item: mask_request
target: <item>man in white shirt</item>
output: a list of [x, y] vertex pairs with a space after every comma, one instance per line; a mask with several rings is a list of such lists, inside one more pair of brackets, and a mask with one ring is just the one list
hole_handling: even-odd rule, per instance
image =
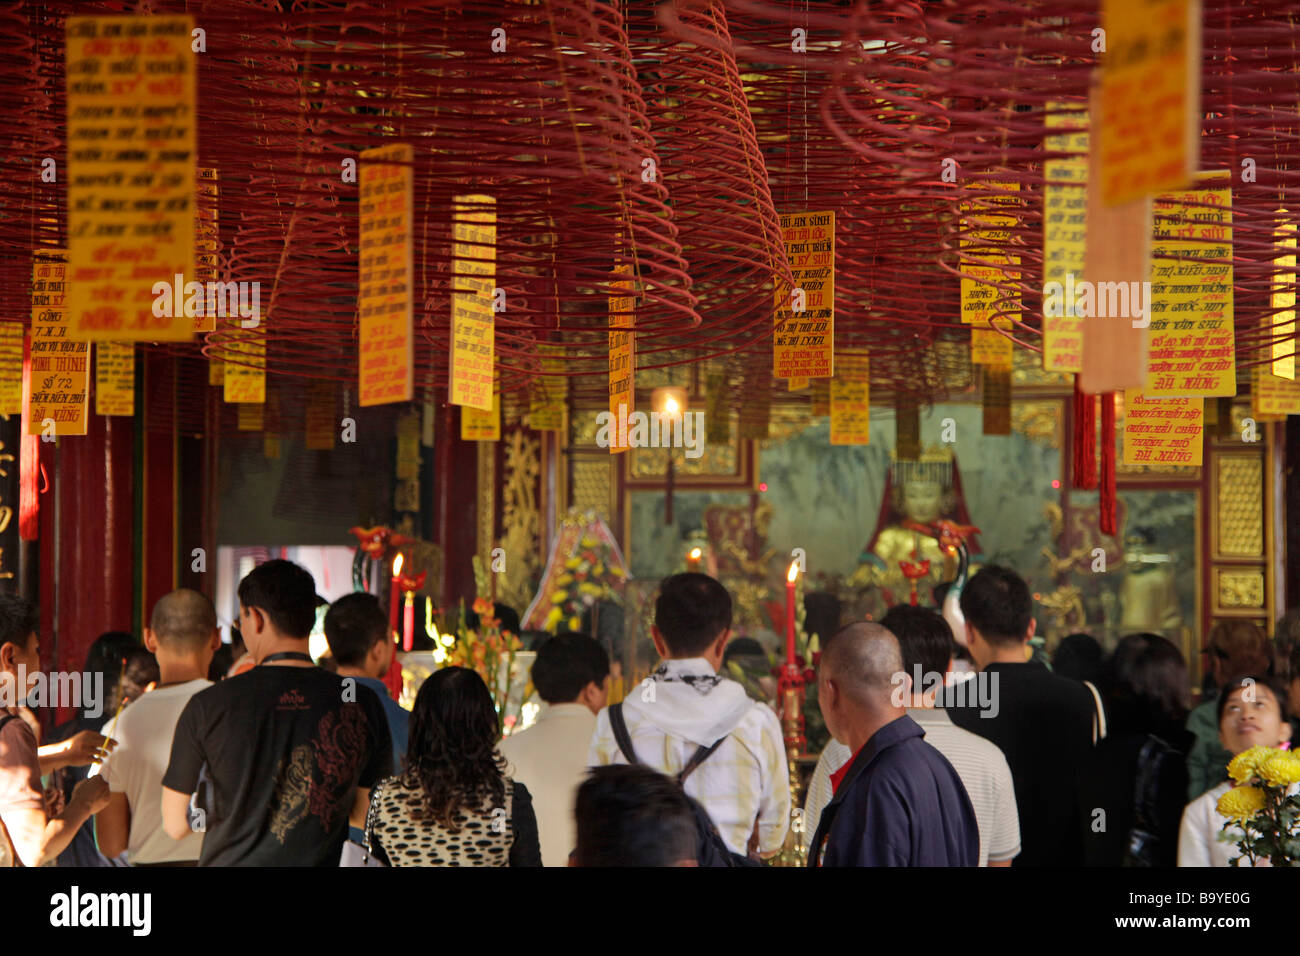
[[[1003, 753], [995, 744], [954, 724], [942, 707], [936, 706], [937, 690], [951, 669], [953, 641], [950, 627], [940, 614], [925, 608], [900, 605], [893, 607], [879, 622], [898, 638], [905, 674], [912, 678], [911, 697], [899, 701], [907, 707], [907, 714], [924, 729], [924, 740], [940, 752], [954, 767], [971, 801], [979, 833], [979, 866], [1008, 867], [1020, 851], [1019, 819], [1011, 771]], [[852, 757], [848, 747], [833, 740], [825, 748], [814, 771], [806, 799], [803, 840], [809, 845], [822, 813], [832, 794], [831, 776]], [[899, 675], [895, 676], [894, 697], [900, 697], [905, 686]]]
[[588, 748], [596, 723], [596, 715], [606, 703], [610, 667], [608, 655], [596, 640], [582, 634], [562, 632], [543, 642], [531, 670], [531, 679], [544, 704], [536, 724], [504, 739], [499, 748], [510, 765], [509, 774], [516, 782], [524, 784], [533, 798], [543, 866], [566, 866], [576, 844], [574, 805], [577, 789], [586, 777]]
[[96, 835], [102, 854], [112, 857], [126, 849], [131, 865], [196, 865], [201, 852], [203, 833], [193, 832], [177, 842], [164, 831], [161, 805], [162, 781], [169, 759], [176, 722], [191, 697], [212, 684], [206, 677], [213, 655], [222, 643], [213, 605], [204, 595], [190, 589], [180, 589], [163, 596], [154, 606], [150, 624], [144, 631], [145, 646], [157, 657], [160, 675], [159, 684], [123, 710], [112, 733], [120, 744], [103, 765], [102, 776], [113, 791], [107, 807], [96, 816]]
[[[789, 828], [790, 808], [788, 769], [780, 722], [770, 707], [750, 700], [742, 686], [718, 673], [731, 630], [732, 600], [723, 585], [706, 575], [688, 572], [667, 578], [661, 583], [651, 635], [656, 649], [663, 659], [656, 671], [620, 705], [636, 760], [672, 777], [682, 771], [699, 748], [722, 742], [685, 780], [684, 790], [704, 807], [732, 854], [769, 857], [779, 852]], [[598, 715], [588, 759], [593, 766], [632, 762], [616, 742], [607, 708]]]

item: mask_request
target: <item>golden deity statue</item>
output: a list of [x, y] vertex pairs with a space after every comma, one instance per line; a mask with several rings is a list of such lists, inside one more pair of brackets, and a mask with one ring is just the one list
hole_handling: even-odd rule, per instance
[[[891, 450], [891, 466], [876, 530], [849, 584], [859, 586], [875, 586], [888, 591], [892, 603], [907, 602], [910, 591], [910, 581], [904, 571], [904, 564], [915, 574], [921, 603], [936, 606], [934, 588], [941, 583], [952, 581], [957, 572], [957, 560], [952, 550], [942, 546], [932, 531], [935, 521], [948, 520], [960, 525], [969, 525], [952, 452], [946, 448], [927, 447], [917, 461], [898, 461]], [[928, 562], [928, 569], [920, 575], [924, 562]]]

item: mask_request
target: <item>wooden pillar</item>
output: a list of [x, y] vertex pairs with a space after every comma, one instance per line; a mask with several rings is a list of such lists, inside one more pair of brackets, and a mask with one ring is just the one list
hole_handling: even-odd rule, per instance
[[[81, 670], [89, 647], [104, 632], [114, 630], [132, 631], [132, 555], [134, 424], [130, 418], [90, 415], [86, 436], [64, 436], [55, 443], [41, 443], [41, 458], [46, 473], [39, 486], [46, 489], [40, 496], [40, 596], [42, 631], [42, 666], [47, 669]], [[60, 709], [54, 720], [58, 723], [73, 716], [70, 709]]]
[[448, 402], [440, 406], [435, 432], [433, 493], [435, 504], [435, 541], [444, 551], [441, 601], [444, 606], [454, 605], [458, 599], [473, 600], [475, 588], [471, 559], [477, 549], [477, 443], [460, 440], [460, 412]]
[[138, 410], [137, 419], [143, 423], [139, 461], [140, 490], [136, 528], [140, 560], [140, 571], [138, 617], [146, 623], [157, 600], [178, 586], [178, 461], [176, 415], [176, 360], [167, 354], [142, 353], [143, 379], [141, 392], [144, 406]]

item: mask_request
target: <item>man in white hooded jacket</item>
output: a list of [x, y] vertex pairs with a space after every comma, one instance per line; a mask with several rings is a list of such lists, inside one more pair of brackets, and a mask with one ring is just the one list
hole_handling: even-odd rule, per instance
[[[673, 777], [683, 769], [699, 748], [722, 742], [684, 781], [684, 790], [707, 810], [728, 848], [735, 854], [770, 857], [781, 849], [791, 819], [788, 773], [780, 722], [772, 709], [749, 698], [740, 684], [719, 674], [724, 651], [731, 634], [732, 601], [724, 586], [706, 574], [684, 573], [667, 577], [661, 584], [652, 631], [654, 646], [663, 659], [657, 670], [622, 702], [623, 715], [637, 761]], [[607, 708], [600, 711], [587, 759], [592, 766], [629, 762], [616, 741]]]

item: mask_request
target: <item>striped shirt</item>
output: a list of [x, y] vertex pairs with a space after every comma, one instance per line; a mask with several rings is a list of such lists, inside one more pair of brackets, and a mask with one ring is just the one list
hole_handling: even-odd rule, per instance
[[[910, 708], [907, 713], [925, 732], [925, 740], [943, 754], [957, 772], [969, 796], [975, 812], [980, 842], [979, 865], [1010, 860], [1020, 853], [1019, 820], [1011, 772], [1003, 754], [994, 744], [953, 724], [947, 713], [941, 708]], [[804, 813], [802, 837], [806, 845], [810, 844], [822, 812], [833, 796], [830, 776], [853, 757], [847, 746], [832, 740], [823, 751], [809, 784]]]
[[[757, 853], [768, 854], [781, 849], [789, 827], [790, 809], [789, 773], [779, 718], [769, 706], [744, 699], [743, 689], [730, 680], [716, 677], [702, 660], [669, 661], [652, 679], [674, 681], [682, 675], [696, 672], [719, 685], [712, 694], [697, 687], [674, 700], [672, 691], [683, 686], [659, 683], [657, 702], [642, 707], [636, 693], [622, 708], [637, 760], [673, 777], [683, 768], [700, 745], [714, 742], [714, 729], [705, 729], [709, 712], [735, 707], [740, 716], [716, 751], [685, 779], [684, 790], [706, 809], [730, 851], [745, 855], [752, 834], [757, 831]], [[599, 712], [588, 755], [589, 766], [628, 763], [613, 735], [607, 709]], [[701, 731], [690, 737], [663, 729], [664, 724], [684, 726], [682, 710], [699, 709]], [[709, 706], [716, 693], [718, 707]], [[683, 706], [671, 714], [677, 701]]]

